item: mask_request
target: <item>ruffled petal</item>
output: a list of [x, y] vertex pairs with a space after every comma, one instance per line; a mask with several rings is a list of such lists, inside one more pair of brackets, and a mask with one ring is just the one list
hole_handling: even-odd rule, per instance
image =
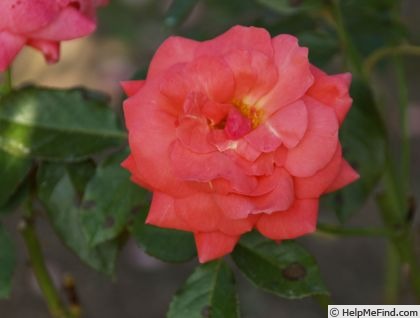
[[145, 84], [145, 80], [133, 80], [131, 81], [124, 81], [120, 82], [120, 84], [122, 87], [126, 95], [130, 97], [137, 93], [144, 85]]
[[179, 140], [183, 145], [185, 147], [194, 152], [201, 153], [208, 153], [216, 151], [216, 147], [212, 144], [208, 142], [209, 127], [207, 125], [204, 118], [186, 118], [181, 121], [180, 125], [176, 128], [176, 135]]
[[27, 44], [38, 50], [42, 52], [45, 58], [48, 63], [54, 63], [58, 61], [60, 56], [60, 43], [55, 41], [40, 40], [30, 39]]
[[328, 187], [325, 192], [332, 192], [337, 190], [357, 180], [360, 176], [350, 165], [346, 160], [342, 160], [341, 163], [340, 170], [334, 181]]
[[6, 29], [15, 34], [23, 34], [37, 30], [47, 25], [56, 18], [59, 12], [60, 8], [56, 2], [57, 1], [40, 0], [36, 1], [32, 0], [0, 0], [0, 12], [2, 12], [0, 23], [0, 30]]
[[147, 224], [149, 224], [164, 228], [178, 229], [179, 230], [190, 231], [193, 229], [180, 217], [179, 217], [175, 211], [174, 199], [170, 196], [166, 194], [158, 192], [154, 192], [153, 197], [148, 215], [146, 221]]
[[272, 39], [274, 50], [274, 57], [277, 68], [278, 76], [277, 83], [268, 95], [262, 98], [258, 103], [263, 110], [269, 115], [275, 112], [281, 108], [295, 101], [304, 95], [313, 82], [313, 76], [310, 70], [310, 65], [308, 59], [308, 52], [307, 48], [300, 47], [296, 38], [290, 35], [279, 35]]
[[6, 31], [0, 31], [0, 73], [6, 70], [12, 62], [16, 56], [23, 47], [25, 43], [25, 39], [23, 37], [14, 35]]
[[209, 99], [216, 102], [221, 103], [230, 102], [233, 96], [235, 84], [232, 72], [227, 64], [221, 57], [202, 56], [187, 64], [176, 64], [170, 68], [165, 72], [161, 80], [160, 91], [177, 105], [182, 105], [190, 93], [201, 93]]
[[223, 178], [229, 181], [232, 188], [239, 191], [250, 192], [256, 188], [257, 182], [255, 178], [247, 175], [236, 165], [230, 159], [227, 155], [216, 151], [211, 153], [201, 154], [195, 153], [190, 151], [184, 147], [178, 142], [174, 142], [171, 153], [170, 154], [171, 166], [178, 177], [183, 180], [202, 182], [208, 182], [218, 178]]
[[320, 103], [312, 98], [308, 97], [303, 100], [307, 106], [308, 114], [308, 127], [304, 136], [300, 142], [295, 148], [289, 149], [284, 167], [294, 176], [299, 177], [308, 177], [313, 175], [318, 171], [327, 165], [333, 156], [337, 148], [338, 142], [338, 121], [333, 109]]
[[184, 198], [179, 198], [175, 199], [175, 212], [180, 217], [196, 232], [208, 232], [218, 230], [218, 225], [221, 219], [221, 212], [219, 208], [216, 204], [211, 194], [201, 193], [196, 193], [192, 195]]
[[233, 219], [240, 219], [245, 217], [250, 214], [269, 213], [276, 211], [282, 211], [288, 209], [294, 201], [293, 182], [292, 178], [282, 169], [277, 169], [273, 176], [267, 177], [262, 180], [255, 191], [246, 195], [242, 194], [242, 195], [232, 193], [225, 195], [216, 195], [215, 198], [217, 203], [221, 209], [222, 213], [227, 217]]
[[187, 63], [193, 60], [194, 52], [198, 46], [199, 42], [185, 38], [177, 36], [171, 36], [162, 43], [154, 55], [149, 67], [147, 78], [149, 79], [159, 74], [168, 69], [172, 66], [181, 63]]
[[204, 263], [224, 256], [232, 252], [235, 246], [239, 239], [239, 236], [235, 236], [227, 235], [223, 233], [217, 232], [199, 233], [194, 234], [199, 259], [200, 263]]
[[312, 232], [316, 230], [318, 210], [318, 199], [310, 199], [308, 200], [296, 200], [292, 207], [286, 211], [275, 212], [270, 215], [262, 215], [259, 219], [256, 225], [257, 229], [266, 237], [275, 240], [293, 239]]
[[224, 56], [225, 61], [227, 62], [233, 73], [235, 78], [235, 90], [234, 99], [239, 100], [248, 105], [254, 105], [260, 98], [268, 93], [275, 85], [277, 78], [277, 71], [273, 59], [261, 52], [249, 49], [250, 50], [235, 50], [228, 53]]
[[314, 66], [311, 67], [312, 72], [315, 77], [315, 81], [312, 87], [308, 90], [307, 94], [325, 104], [334, 108], [340, 123], [342, 123], [350, 108], [352, 103], [352, 99], [349, 94], [349, 90], [351, 82], [351, 73], [346, 73], [334, 75], [328, 75]]
[[50, 23], [41, 29], [35, 31], [28, 35], [32, 38], [46, 40], [54, 41], [58, 41], [69, 40], [85, 36], [93, 32], [96, 27], [96, 23], [90, 18], [82, 14], [76, 9], [72, 7], [68, 7], [60, 11], [59, 15]]
[[297, 101], [279, 110], [258, 127], [246, 136], [245, 139], [255, 148], [263, 152], [271, 152], [275, 150], [283, 143], [289, 148], [295, 147], [305, 134], [307, 128], [308, 116], [305, 104], [301, 101]]
[[230, 51], [239, 50], [253, 50], [261, 52], [270, 57], [273, 55], [273, 51], [270, 34], [265, 29], [256, 27], [246, 27], [237, 25], [215, 38], [207, 41], [201, 42], [195, 53], [196, 56], [211, 55], [224, 55]]
[[182, 181], [175, 175], [169, 158], [171, 145], [176, 139], [175, 123], [176, 119], [170, 112], [173, 108], [166, 98], [162, 97], [157, 91], [154, 81], [147, 83], [143, 88], [140, 93], [133, 96], [124, 102], [124, 113], [127, 128], [129, 132], [128, 136], [130, 148], [138, 166], [136, 178], [141, 180], [145, 183], [153, 185], [153, 189], [173, 195], [178, 196], [188, 195], [189, 193], [194, 192], [192, 186], [199, 186], [199, 189], [209, 188], [207, 184], [197, 185]]
[[342, 157], [341, 146], [338, 146], [336, 151], [333, 157], [329, 163], [322, 169], [312, 176], [304, 178], [295, 178], [295, 194], [298, 199], [313, 198], [317, 198], [326, 191], [326, 190], [337, 177], [338, 173], [339, 173], [342, 161]]

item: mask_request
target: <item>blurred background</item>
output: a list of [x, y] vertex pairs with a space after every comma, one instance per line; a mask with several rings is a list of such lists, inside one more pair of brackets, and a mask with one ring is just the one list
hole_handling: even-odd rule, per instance
[[[145, 75], [151, 56], [163, 40], [173, 33], [201, 40], [212, 38], [236, 24], [262, 26], [268, 29], [273, 36], [280, 33], [290, 33], [299, 36], [300, 44], [310, 47], [310, 61], [331, 73], [343, 71], [338, 42], [334, 33], [318, 21], [323, 17], [313, 16], [308, 12], [291, 15], [274, 10], [269, 0], [200, 0], [184, 21], [179, 15], [180, 20], [167, 15], [170, 0], [111, 0], [110, 5], [100, 10], [98, 18], [98, 31], [91, 37], [62, 43], [62, 56], [59, 64], [47, 66], [39, 53], [27, 48], [20, 54], [14, 66], [14, 80], [17, 85], [31, 83], [56, 87], [84, 86], [103, 91], [111, 96], [113, 107], [120, 111], [123, 95], [118, 82]], [[196, 260], [180, 265], [166, 264], [148, 256], [130, 240], [119, 256], [115, 277], [111, 279], [88, 268], [60, 243], [45, 217], [38, 224], [47, 263], [58, 284], [65, 273], [71, 273], [74, 278], [85, 318], [164, 318], [172, 296], [196, 266]], [[316, 256], [323, 277], [332, 294], [333, 301], [338, 304], [377, 304], [383, 302], [384, 263], [386, 241], [380, 238], [334, 237], [318, 233], [299, 240]], [[380, 9], [391, 1], [371, 1], [347, 0], [349, 8], [349, 22], [361, 53], [366, 55], [385, 42], [390, 43], [402, 33], [411, 44], [420, 43], [420, 0], [402, 0], [402, 26]], [[327, 315], [313, 299], [293, 301], [284, 300], [256, 289], [240, 274], [236, 274], [242, 316], [250, 318], [301, 317], [324, 317]], [[40, 292], [29, 268], [26, 264], [25, 248], [17, 232], [13, 231], [19, 244], [18, 267], [10, 300], [0, 300], [0, 318], [46, 318], [48, 314]], [[420, 58], [404, 58], [408, 82], [410, 122], [412, 145], [412, 187], [415, 198], [420, 202], [420, 65]], [[388, 124], [392, 131], [398, 129], [396, 99], [396, 87], [394, 70], [383, 62], [376, 71], [372, 84], [382, 100]], [[381, 226], [381, 220], [372, 199], [361, 211], [350, 218], [349, 225], [370, 226]], [[321, 220], [331, 223], [337, 222], [335, 215], [329, 211], [321, 211]], [[403, 286], [400, 301], [404, 303], [414, 303], [408, 292], [408, 286]], [[18, 221], [16, 216], [7, 220], [7, 228], [14, 229]], [[297, 8], [305, 1], [289, 0], [290, 7]], [[371, 2], [380, 3], [374, 7], [367, 4]], [[420, 233], [419, 219], [417, 215], [417, 228]], [[380, 24], [373, 20], [379, 16]], [[393, 137], [398, 140], [396, 131]]]

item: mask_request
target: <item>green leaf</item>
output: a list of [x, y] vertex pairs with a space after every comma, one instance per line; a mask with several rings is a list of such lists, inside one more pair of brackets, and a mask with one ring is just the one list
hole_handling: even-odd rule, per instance
[[13, 274], [16, 262], [16, 258], [13, 243], [10, 237], [1, 223], [0, 224], [0, 299], [3, 299], [9, 297], [11, 289]]
[[28, 87], [12, 93], [6, 96], [0, 100], [0, 148], [16, 154], [51, 160], [58, 160], [73, 161], [80, 160], [109, 148], [122, 144], [127, 138], [118, 125], [116, 116], [112, 110], [107, 107], [101, 94], [81, 89], [62, 90], [42, 88]]
[[99, 165], [95, 175], [87, 185], [83, 200], [81, 206], [83, 223], [91, 244], [96, 245], [116, 237], [124, 230], [130, 218], [140, 205], [147, 203], [147, 192], [136, 185], [131, 181], [129, 172], [121, 167], [121, 163], [127, 156], [129, 152], [125, 151], [110, 157], [104, 161]]
[[13, 155], [0, 149], [0, 206], [3, 206], [15, 192], [27, 174], [31, 166], [31, 161], [27, 158]]
[[164, 23], [169, 27], [175, 27], [183, 23], [189, 16], [197, 4], [199, 0], [173, 0], [171, 4], [166, 13]]
[[92, 248], [83, 227], [81, 216], [81, 211], [78, 205], [78, 197], [76, 189], [73, 183], [67, 166], [63, 164], [43, 164], [38, 172], [37, 178], [39, 198], [44, 205], [53, 226], [55, 230], [62, 239], [64, 243], [86, 263], [95, 269], [110, 275], [114, 270], [115, 260], [117, 255], [118, 245], [116, 241], [110, 241]]
[[319, 269], [314, 258], [302, 247], [297, 243], [293, 241], [284, 241], [279, 244], [265, 238], [255, 232], [243, 236], [232, 254], [233, 260], [246, 277], [258, 287], [279, 296], [291, 299], [296, 299], [316, 295], [329, 294], [320, 276]]
[[184, 262], [189, 260], [196, 256], [196, 249], [192, 233], [176, 230], [159, 228], [154, 226], [145, 224], [147, 213], [144, 211], [137, 217], [131, 230], [134, 238], [139, 245], [143, 247], [148, 254], [166, 262]]
[[281, 14], [289, 15], [299, 13], [303, 11], [306, 12], [311, 11], [322, 8], [325, 4], [325, 1], [321, 0], [256, 0], [260, 3]]
[[174, 297], [170, 305], [169, 311], [167, 315], [168, 318], [201, 318], [205, 317], [218, 318], [234, 318], [239, 317], [238, 301], [236, 295], [234, 277], [232, 272], [223, 260], [219, 260], [199, 266], [194, 272]]
[[357, 171], [361, 176], [359, 180], [338, 191], [327, 196], [323, 199], [323, 203], [329, 205], [336, 213], [340, 221], [344, 222], [352, 215], [362, 207], [382, 175], [385, 168], [386, 135], [382, 120], [376, 108], [370, 89], [361, 81], [354, 79], [352, 85], [350, 94], [353, 98], [353, 105], [340, 131], [340, 138], [342, 142], [344, 156]]

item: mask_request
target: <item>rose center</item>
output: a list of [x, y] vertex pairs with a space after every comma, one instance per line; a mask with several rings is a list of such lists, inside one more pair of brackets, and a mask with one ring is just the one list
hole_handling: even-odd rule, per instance
[[232, 103], [239, 111], [242, 115], [250, 120], [253, 129], [257, 127], [261, 122], [262, 112], [263, 111], [258, 109], [254, 106], [251, 106], [247, 104], [241, 100], [234, 100]]

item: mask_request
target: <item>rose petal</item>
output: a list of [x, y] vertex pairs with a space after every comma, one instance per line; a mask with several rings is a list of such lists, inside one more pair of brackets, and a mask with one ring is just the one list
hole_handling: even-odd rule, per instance
[[282, 169], [277, 169], [273, 176], [267, 177], [260, 181], [256, 190], [246, 195], [241, 195], [232, 193], [225, 195], [215, 195], [216, 202], [225, 216], [232, 219], [239, 219], [244, 218], [248, 215], [262, 213], [271, 213], [275, 211], [280, 211], [288, 209], [293, 202], [294, 198], [293, 185], [293, 179]]
[[131, 81], [124, 81], [120, 82], [120, 84], [122, 87], [126, 95], [130, 97], [137, 93], [144, 85], [145, 84], [145, 80], [133, 80]]
[[23, 37], [14, 35], [6, 31], [0, 31], [0, 72], [4, 71], [8, 68], [10, 64], [25, 44], [25, 40]]
[[303, 178], [295, 178], [295, 194], [298, 199], [313, 198], [317, 198], [326, 191], [326, 190], [337, 177], [341, 166], [342, 161], [342, 157], [341, 146], [338, 146], [336, 151], [330, 162], [322, 169], [318, 171], [315, 175], [309, 177]]
[[300, 100], [281, 109], [272, 115], [263, 123], [249, 134], [245, 136], [245, 139], [256, 149], [263, 152], [271, 152], [275, 150], [283, 143], [289, 148], [295, 147], [302, 138], [307, 128], [308, 116], [305, 104]]
[[333, 107], [335, 110], [340, 123], [342, 123], [352, 104], [352, 99], [349, 94], [349, 89], [351, 81], [351, 73], [346, 73], [329, 76], [317, 68], [313, 66], [311, 68], [312, 72], [315, 77], [315, 81], [312, 87], [308, 90], [307, 94], [326, 105]]
[[239, 100], [248, 105], [254, 105], [260, 98], [268, 93], [275, 85], [277, 78], [277, 70], [274, 63], [274, 60], [265, 54], [264, 54], [251, 48], [248, 50], [235, 50], [224, 55], [224, 59], [232, 70], [235, 80], [235, 95], [234, 99]]
[[270, 34], [264, 28], [250, 27], [246, 27], [237, 25], [215, 38], [201, 43], [195, 53], [196, 56], [211, 55], [223, 55], [231, 51], [238, 50], [248, 50], [250, 49], [261, 52], [270, 57], [273, 55], [273, 51]]
[[270, 215], [262, 215], [259, 219], [256, 225], [257, 229], [266, 237], [275, 240], [293, 239], [308, 233], [315, 231], [316, 227], [318, 211], [318, 200], [314, 199], [309, 199], [307, 200], [296, 200], [292, 207], [287, 210], [274, 213]]
[[5, 13], [1, 15], [0, 26], [0, 30], [5, 29], [16, 34], [21, 34], [31, 32], [44, 27], [57, 17], [60, 8], [54, 1], [38, 0], [39, 1], [27, 0], [0, 0], [0, 12]]
[[176, 175], [183, 180], [202, 182], [208, 182], [218, 178], [223, 178], [229, 181], [233, 189], [240, 191], [249, 192], [253, 191], [257, 185], [256, 178], [248, 176], [237, 166], [233, 163], [227, 155], [216, 151], [211, 153], [201, 154], [195, 153], [190, 151], [181, 145], [180, 142], [175, 142], [172, 147], [172, 150], [170, 154], [171, 166]]
[[201, 193], [196, 193], [192, 195], [184, 198], [179, 198], [175, 199], [175, 212], [180, 217], [195, 231], [207, 232], [217, 230], [221, 215], [219, 207], [216, 204], [211, 194]]
[[198, 153], [208, 153], [216, 151], [216, 147], [212, 144], [208, 142], [209, 127], [207, 125], [204, 118], [184, 118], [180, 123], [176, 130], [176, 135], [177, 137], [184, 147], [188, 148], [191, 151]]
[[220, 232], [210, 232], [206, 233], [195, 233], [194, 235], [200, 263], [204, 263], [224, 256], [232, 252], [235, 246], [239, 239], [239, 235], [237, 236], [232, 236], [224, 234]]
[[171, 36], [162, 43], [154, 55], [149, 67], [147, 78], [149, 79], [159, 74], [168, 69], [172, 66], [181, 63], [186, 63], [192, 61], [194, 56], [194, 52], [198, 46], [199, 42], [185, 38], [176, 36]]
[[312, 98], [308, 97], [303, 100], [307, 106], [308, 114], [308, 127], [304, 136], [300, 142], [295, 148], [289, 149], [284, 167], [294, 176], [301, 177], [308, 177], [313, 175], [318, 171], [327, 165], [336, 151], [338, 143], [338, 121], [333, 109], [320, 103]]
[[332, 192], [337, 190], [357, 180], [360, 176], [350, 165], [346, 160], [342, 160], [341, 163], [340, 170], [334, 181], [328, 187], [325, 192]]
[[258, 104], [263, 108], [267, 115], [274, 113], [282, 107], [291, 103], [302, 97], [313, 82], [313, 76], [310, 70], [310, 65], [308, 59], [308, 52], [307, 48], [299, 47], [296, 38], [290, 35], [280, 35], [273, 38], [272, 42], [274, 49], [274, 57], [277, 67], [278, 79], [276, 84], [269, 94], [261, 99]]
[[29, 36], [32, 38], [53, 41], [57, 41], [68, 40], [77, 38], [85, 36], [93, 32], [96, 27], [96, 23], [90, 18], [82, 14], [76, 9], [72, 7], [68, 7], [62, 10], [61, 10], [57, 17], [51, 23], [47, 25], [43, 28], [33, 32]]
[[233, 74], [229, 67], [223, 59], [217, 57], [203, 56], [187, 64], [177, 64], [168, 69], [163, 75], [160, 86], [161, 92], [171, 100], [174, 104], [183, 105], [188, 95], [193, 92], [202, 94], [212, 101], [220, 103], [230, 102], [233, 96], [235, 83], [234, 82]]
[[[175, 119], [170, 112], [173, 108], [171, 104], [163, 97], [158, 93], [157, 84], [151, 81], [144, 86], [140, 93], [135, 95], [124, 102], [124, 113], [127, 128], [129, 132], [128, 136], [130, 148], [139, 168], [136, 177], [146, 183], [153, 185], [153, 188], [176, 196], [189, 194], [192, 190], [193, 183], [183, 182], [175, 175], [169, 158], [170, 150], [170, 145], [174, 142], [176, 134], [175, 127]], [[203, 184], [200, 188], [209, 187]]]
[[193, 229], [180, 217], [179, 217], [175, 211], [174, 203], [174, 199], [170, 196], [166, 194], [158, 192], [154, 192], [149, 212], [145, 223], [160, 227], [176, 229], [181, 230], [190, 231]]
[[34, 40], [32, 39], [28, 41], [28, 45], [29, 45], [42, 52], [45, 58], [48, 63], [54, 63], [58, 61], [60, 56], [60, 43], [55, 41], [39, 40]]

